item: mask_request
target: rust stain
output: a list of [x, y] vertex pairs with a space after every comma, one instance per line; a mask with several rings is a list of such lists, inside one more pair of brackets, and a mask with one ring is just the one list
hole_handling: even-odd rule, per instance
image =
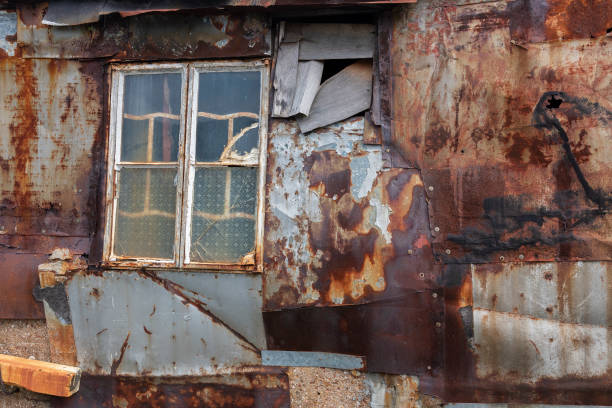
[[123, 359], [125, 353], [127, 349], [130, 335], [129, 331], [121, 347], [120, 352], [120, 353], [117, 359], [113, 359], [113, 361], [111, 365], [111, 376], [116, 376], [117, 369], [121, 363]]
[[32, 194], [30, 176], [32, 158], [36, 156], [38, 152], [36, 141], [38, 137], [37, 127], [38, 123], [38, 117], [34, 104], [38, 96], [38, 79], [33, 73], [33, 60], [21, 59], [15, 65], [20, 75], [16, 75], [17, 93], [14, 100], [20, 104], [12, 123], [9, 126], [11, 143], [15, 153], [14, 160], [15, 172], [13, 189], [18, 213], [22, 216], [27, 213], [31, 206], [30, 198]]

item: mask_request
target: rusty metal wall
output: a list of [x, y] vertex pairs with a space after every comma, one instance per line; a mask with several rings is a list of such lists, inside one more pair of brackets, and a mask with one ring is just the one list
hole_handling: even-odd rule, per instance
[[75, 253], [88, 253], [90, 249], [90, 237], [96, 218], [97, 165], [94, 161], [101, 143], [102, 109], [102, 65], [94, 62], [43, 60], [30, 60], [9, 57], [0, 59], [0, 81], [2, 92], [0, 115], [0, 176], [2, 181], [0, 196], [0, 255], [3, 267], [4, 288], [13, 290], [0, 300], [0, 318], [42, 318], [40, 305], [32, 297], [33, 284], [36, 280], [36, 268], [56, 246], [69, 248]]
[[419, 173], [415, 170], [383, 168], [382, 147], [363, 144], [364, 118], [357, 117], [308, 134], [301, 134], [294, 122], [274, 121], [269, 132], [266, 224], [264, 248], [264, 317], [269, 348], [333, 352], [365, 355], [368, 370], [398, 373], [430, 373], [438, 371], [442, 359], [441, 324], [443, 306], [436, 291], [437, 269], [433, 263], [424, 190]]
[[608, 145], [612, 124], [611, 47], [612, 6], [606, 1], [553, 0], [465, 1], [442, 0], [398, 8], [393, 15], [392, 51], [393, 91], [393, 123], [392, 144], [410, 164], [421, 171], [428, 204], [435, 262], [443, 268], [440, 278], [445, 304], [443, 376], [420, 379], [422, 391], [456, 402], [540, 402], [562, 404], [611, 404], [610, 285], [608, 275], [610, 255], [610, 172], [612, 165]]

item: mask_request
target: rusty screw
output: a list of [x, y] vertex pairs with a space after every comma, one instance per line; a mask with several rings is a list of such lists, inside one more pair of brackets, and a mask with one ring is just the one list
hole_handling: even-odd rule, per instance
[[434, 292], [433, 294], [432, 292], [432, 297], [435, 298], [439, 297], [438, 296], [438, 294]]
[[434, 229], [435, 232], [439, 232], [440, 230], [440, 229], [437, 225]]
[[428, 189], [431, 193], [432, 192], [434, 191], [434, 186], [429, 186]]
[[412, 249], [408, 249], [407, 252], [410, 256], [411, 255], [413, 254], [413, 250]]
[[431, 370], [432, 368], [429, 364], [427, 367], [427, 370]]
[[525, 259], [524, 258], [524, 255], [523, 254], [519, 254], [518, 258], [521, 260]]
[[419, 272], [419, 277], [422, 278], [426, 277], [425, 276], [425, 274], [421, 272], [420, 274]]
[[442, 323], [440, 322], [436, 322], [435, 325], [438, 329], [439, 328], [442, 326]]
[[448, 256], [449, 255], [451, 254], [451, 250], [450, 249], [446, 249], [445, 252]]
[[499, 259], [502, 263], [503, 262], [505, 258], [503, 257], [505, 256], [500, 256]]

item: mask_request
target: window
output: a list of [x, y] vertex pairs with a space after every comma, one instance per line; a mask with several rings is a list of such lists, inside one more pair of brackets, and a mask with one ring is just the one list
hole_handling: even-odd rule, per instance
[[267, 65], [265, 61], [245, 62], [229, 62], [141, 65], [120, 65], [112, 67], [111, 117], [109, 137], [108, 207], [105, 240], [105, 258], [108, 264], [119, 266], [137, 266], [193, 267], [219, 269], [261, 269], [260, 245], [262, 233], [263, 203], [261, 199], [264, 185], [267, 103]]

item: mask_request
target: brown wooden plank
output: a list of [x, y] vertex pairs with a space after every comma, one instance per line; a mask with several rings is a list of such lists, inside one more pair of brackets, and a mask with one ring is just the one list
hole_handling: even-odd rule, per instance
[[324, 64], [320, 61], [303, 61], [298, 64], [296, 91], [294, 95], [293, 104], [291, 111], [291, 116], [300, 113], [305, 115], [309, 114], [312, 104], [320, 86]]
[[76, 367], [23, 358], [0, 354], [0, 373], [3, 384], [21, 387], [34, 392], [56, 396], [65, 397], [69, 397], [78, 391], [80, 381], [81, 369]]
[[291, 33], [292, 38], [299, 36], [296, 33], [300, 32], [300, 41], [299, 60], [308, 60], [343, 59], [373, 58], [376, 36], [376, 30], [374, 25], [368, 24], [332, 24], [319, 23], [315, 24], [302, 24], [298, 26], [291, 24], [287, 24], [286, 33]]
[[364, 144], [380, 145], [382, 142], [381, 128], [374, 123], [373, 122], [371, 113], [366, 111], [364, 119], [364, 134], [363, 138]]
[[272, 117], [287, 117], [291, 116], [291, 110], [293, 103], [293, 98], [295, 93], [297, 81], [299, 42], [292, 42], [290, 43], [282, 43], [279, 48], [276, 61], [274, 81], [273, 84], [275, 92], [272, 108]]
[[372, 82], [372, 66], [371, 61], [365, 60], [354, 63], [327, 80], [321, 86], [312, 105], [309, 116], [297, 118], [302, 133], [345, 119], [369, 108], [371, 102]]

